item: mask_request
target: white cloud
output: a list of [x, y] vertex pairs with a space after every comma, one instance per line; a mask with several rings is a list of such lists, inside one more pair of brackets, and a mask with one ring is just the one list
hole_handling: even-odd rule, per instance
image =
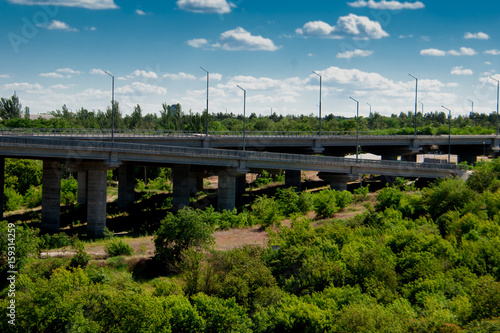
[[188, 40], [187, 43], [190, 46], [196, 48], [200, 48], [206, 46], [209, 42], [209, 41], [203, 38], [200, 38], [196, 39]]
[[29, 5], [46, 6], [50, 5], [54, 6], [71, 7], [76, 7], [90, 9], [94, 10], [111, 9], [115, 9], [119, 8], [114, 2], [114, 0], [7, 0], [11, 3], [21, 5]]
[[41, 28], [44, 28], [50, 30], [60, 30], [76, 32], [79, 30], [70, 26], [66, 23], [61, 21], [55, 20], [49, 23], [51, 24], [44, 24], [42, 25], [38, 24], [37, 26]]
[[124, 95], [140, 95], [144, 94], [153, 95], [166, 95], [167, 89], [163, 87], [153, 85], [140, 82], [134, 82], [129, 85], [123, 86], [116, 89], [116, 93]]
[[135, 13], [141, 16], [147, 15], [145, 12], [139, 9], [137, 9], [136, 8]]
[[177, 5], [179, 9], [184, 10], [191, 12], [198, 13], [209, 13], [226, 14], [231, 12], [231, 8], [236, 6], [225, 0], [178, 0]]
[[70, 68], [61, 68], [56, 70], [57, 73], [74, 74], [81, 74], [81, 72], [79, 71], [74, 70]]
[[194, 75], [185, 73], [183, 72], [179, 72], [178, 74], [174, 74], [168, 73], [163, 75], [162, 78], [164, 78], [174, 80], [196, 80], [196, 78]]
[[474, 49], [465, 47], [461, 47], [458, 51], [456, 50], [451, 50], [447, 51], [436, 49], [425, 49], [420, 51], [420, 54], [426, 56], [444, 56], [448, 55], [459, 56], [472, 56], [477, 54], [477, 53]]
[[495, 55], [500, 55], [500, 50], [494, 49], [490, 50], [488, 50], [484, 52], [484, 54]]
[[487, 65], [491, 65], [492, 63], [488, 61], [487, 61], [483, 64]]
[[40, 76], [50, 78], [65, 78], [65, 76], [63, 76], [63, 75], [59, 73], [52, 72], [50, 73], [41, 73]]
[[489, 35], [483, 32], [474, 33], [468, 32], [464, 34], [464, 39], [474, 39], [487, 40], [490, 38]]
[[338, 53], [336, 57], [338, 58], [345, 59], [350, 59], [354, 57], [366, 57], [371, 55], [372, 53], [373, 55], [373, 51], [363, 50], [357, 49], [353, 51], [347, 51], [342, 53]]
[[400, 35], [399, 38], [400, 39], [413, 38], [413, 35], [409, 34], [411, 35]]
[[423, 49], [425, 50], [421, 50], [420, 53], [421, 55], [432, 56], [444, 56], [448, 53], [445, 51], [444, 51], [437, 49]]
[[418, 1], [410, 3], [410, 2], [391, 1], [387, 1], [383, 0], [379, 2], [372, 0], [360, 0], [347, 4], [352, 7], [359, 8], [367, 7], [371, 9], [400, 10], [404, 9], [408, 9], [412, 10], [425, 8], [425, 6], [422, 2]]
[[70, 88], [70, 86], [61, 84], [56, 84], [58, 85], [54, 85], [50, 86], [51, 89], [58, 90], [62, 90]]
[[453, 67], [451, 71], [451, 74], [456, 75], [472, 75], [474, 72], [470, 69], [464, 69], [463, 66], [455, 66], [457, 67]]
[[9, 78], [11, 77], [7, 74], [0, 74], [0, 78]]
[[368, 17], [362, 16], [358, 16], [354, 14], [349, 14], [348, 16], [344, 16], [339, 18], [336, 25], [332, 26], [325, 22], [321, 21], [313, 21], [305, 23], [303, 27], [296, 29], [296, 33], [308, 37], [314, 37], [335, 38], [340, 39], [348, 37], [359, 39], [378, 39], [389, 36], [389, 34], [383, 30], [379, 22], [371, 21]]
[[32, 84], [25, 82], [21, 83], [16, 83], [6, 84], [1, 87], [4, 89], [9, 90], [24, 91], [30, 93], [38, 93], [42, 91], [43, 87], [39, 84], [38, 83]]
[[158, 76], [155, 72], [149, 71], [149, 72], [142, 70], [136, 70], [133, 72], [133, 76], [136, 77], [142, 77], [148, 79], [157, 79], [158, 77]]
[[280, 47], [276, 46], [272, 40], [261, 36], [254, 36], [239, 26], [238, 28], [224, 32], [220, 36], [217, 44], [212, 46], [217, 47], [230, 51], [277, 51]]
[[106, 75], [105, 71], [101, 69], [92, 69], [90, 72], [90, 74], [95, 75]]

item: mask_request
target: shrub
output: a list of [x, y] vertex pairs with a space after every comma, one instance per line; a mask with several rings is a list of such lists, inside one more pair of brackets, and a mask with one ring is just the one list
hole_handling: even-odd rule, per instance
[[76, 251], [75, 255], [71, 258], [70, 262], [70, 266], [73, 267], [81, 267], [83, 268], [87, 266], [90, 260], [91, 256], [90, 254], [86, 253], [84, 246], [84, 245], [81, 241], [77, 241], [74, 246], [76, 250]]
[[280, 221], [280, 216], [279, 212], [280, 210], [279, 206], [273, 198], [270, 198], [264, 195], [255, 200], [251, 207], [252, 209], [252, 213], [256, 218], [258, 222], [262, 228], [266, 228], [270, 226], [275, 225]]
[[194, 247], [206, 248], [214, 242], [212, 234], [213, 228], [204, 218], [204, 216], [197, 211], [187, 207], [185, 207], [176, 214], [168, 213], [157, 232], [154, 240], [156, 257], [161, 261], [173, 263], [178, 261], [183, 250]]
[[34, 186], [30, 186], [24, 197], [24, 204], [29, 208], [34, 208], [42, 205], [42, 190], [41, 188], [37, 188]]
[[4, 192], [5, 211], [11, 211], [20, 209], [23, 205], [24, 201], [23, 196], [16, 191], [13, 187], [5, 187]]
[[104, 246], [105, 251], [109, 257], [119, 256], [121, 255], [130, 256], [133, 252], [134, 251], [132, 247], [127, 243], [120, 239], [113, 239], [105, 244], [105, 248]]
[[339, 211], [339, 207], [337, 205], [337, 200], [336, 191], [331, 189], [325, 189], [314, 195], [313, 200], [314, 206], [314, 210], [319, 216], [328, 217], [332, 216], [335, 213]]

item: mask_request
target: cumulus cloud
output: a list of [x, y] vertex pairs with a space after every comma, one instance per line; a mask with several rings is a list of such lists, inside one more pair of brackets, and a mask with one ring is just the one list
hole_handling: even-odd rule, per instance
[[9, 78], [11, 77], [7, 74], [0, 74], [0, 78]]
[[135, 13], [141, 16], [147, 15], [145, 12], [139, 9], [137, 9], [136, 8]]
[[372, 0], [360, 0], [347, 4], [352, 7], [359, 8], [367, 7], [371, 9], [386, 10], [394, 10], [411, 9], [409, 10], [421, 9], [425, 7], [423, 3], [419, 1], [413, 2], [387, 1], [383, 0], [378, 2]]
[[76, 7], [94, 10], [113, 9], [119, 8], [114, 2], [114, 0], [6, 0], [9, 2], [15, 4], [22, 5], [26, 5], [49, 6], [47, 5], [66, 7]]
[[456, 50], [452, 50], [446, 51], [438, 49], [425, 49], [420, 51], [420, 54], [426, 56], [444, 56], [448, 55], [459, 56], [472, 56], [477, 54], [477, 53], [474, 49], [465, 47], [461, 47], [458, 51]]
[[323, 21], [312, 21], [305, 23], [303, 27], [296, 29], [296, 34], [308, 37], [314, 37], [333, 38], [340, 39], [350, 37], [360, 39], [378, 39], [389, 36], [389, 34], [383, 30], [379, 22], [371, 21], [368, 17], [362, 16], [358, 16], [354, 14], [350, 14], [339, 18], [335, 26], [333, 26]]
[[456, 75], [472, 75], [474, 72], [470, 69], [464, 69], [463, 66], [455, 66], [457, 67], [453, 67], [451, 71], [451, 74]]
[[37, 26], [41, 28], [44, 28], [50, 30], [57, 30], [70, 31], [75, 32], [79, 30], [70, 26], [66, 23], [61, 21], [56, 20], [52, 20], [49, 24], [38, 24]]
[[155, 95], [166, 95], [167, 89], [163, 87], [153, 85], [140, 82], [134, 82], [129, 85], [123, 86], [116, 89], [117, 94], [129, 95], [134, 94], [140, 95], [144, 94]]
[[23, 83], [16, 83], [6, 84], [2, 86], [2, 88], [8, 90], [25, 91], [31, 93], [38, 93], [42, 91], [43, 87], [39, 84], [37, 83], [33, 84], [25, 82], [21, 82]]
[[59, 68], [61, 69], [57, 69], [56, 72], [60, 73], [71, 74], [81, 74], [81, 72], [79, 71], [74, 70], [70, 68]]
[[244, 29], [238, 26], [238, 28], [224, 32], [220, 36], [217, 44], [213, 45], [215, 47], [221, 48], [225, 50], [232, 51], [277, 51], [280, 47], [276, 46], [272, 40], [261, 36], [256, 36], [252, 35]]
[[196, 78], [194, 75], [185, 73], [184, 72], [180, 72], [176, 74], [168, 73], [163, 75], [162, 78], [164, 78], [174, 80], [195, 80]]
[[188, 40], [187, 43], [190, 46], [196, 48], [200, 48], [208, 45], [209, 41], [203, 38], [200, 38], [196, 39]]
[[95, 75], [106, 75], [105, 71], [101, 69], [91, 69], [90, 74]]
[[178, 0], [177, 5], [179, 9], [184, 10], [191, 12], [198, 13], [207, 13], [226, 14], [231, 12], [231, 8], [235, 7], [235, 5], [225, 0]]
[[49, 72], [51, 73], [43, 73], [39, 74], [40, 76], [50, 78], [64, 78], [64, 76], [62, 74], [53, 72]]
[[483, 53], [485, 54], [494, 55], [500, 55], [500, 50], [494, 49], [490, 49], [492, 50], [487, 50]]
[[357, 50], [351, 51], [347, 51], [342, 53], [338, 53], [336, 57], [338, 58], [345, 59], [350, 59], [354, 57], [366, 57], [371, 55], [372, 53], [373, 55], [373, 51], [356, 49]]
[[155, 72], [151, 71], [139, 70], [135, 70], [133, 73], [133, 77], [142, 77], [148, 79], [157, 79], [158, 77], [158, 76]]
[[489, 35], [483, 32], [474, 33], [468, 32], [464, 34], [464, 39], [474, 39], [487, 40], [490, 38]]

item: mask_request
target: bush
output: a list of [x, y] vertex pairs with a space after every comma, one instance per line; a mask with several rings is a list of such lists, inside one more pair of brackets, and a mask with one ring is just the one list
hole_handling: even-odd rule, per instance
[[105, 248], [104, 246], [105, 251], [109, 257], [119, 256], [121, 255], [130, 256], [133, 252], [134, 251], [132, 247], [127, 243], [120, 239], [113, 239], [105, 244]]
[[252, 213], [256, 218], [258, 222], [257, 223], [264, 229], [270, 226], [276, 225], [280, 220], [280, 208], [276, 201], [272, 198], [270, 198], [264, 195], [255, 200], [251, 207], [252, 209]]
[[162, 223], [155, 236], [155, 254], [158, 259], [166, 263], [174, 263], [179, 261], [182, 251], [191, 247], [196, 247], [205, 248], [214, 243], [214, 239], [212, 235], [213, 228], [199, 211], [186, 207], [181, 210], [176, 215], [169, 213]]
[[90, 260], [91, 256], [90, 254], [86, 253], [84, 245], [81, 241], [77, 241], [74, 246], [76, 250], [76, 254], [71, 258], [69, 266], [74, 267], [74, 268], [79, 267], [85, 268], [88, 264]]
[[75, 179], [71, 177], [70, 179], [62, 179], [61, 182], [61, 203], [64, 204], [71, 204], [75, 202], [76, 202], [76, 200], [78, 189], [78, 181]]
[[313, 198], [314, 206], [314, 210], [319, 216], [326, 217], [331, 217], [335, 213], [339, 211], [339, 207], [337, 205], [337, 200], [336, 191], [331, 189], [327, 189], [315, 194]]
[[23, 206], [24, 200], [23, 196], [16, 191], [13, 187], [5, 187], [4, 192], [5, 211], [12, 211], [20, 209]]
[[24, 204], [29, 208], [34, 208], [42, 205], [42, 190], [41, 188], [37, 188], [34, 186], [30, 186], [24, 197]]

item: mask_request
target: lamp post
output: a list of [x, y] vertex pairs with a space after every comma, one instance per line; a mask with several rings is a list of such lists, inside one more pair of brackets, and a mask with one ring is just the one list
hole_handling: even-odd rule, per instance
[[470, 103], [471, 101], [472, 107], [471, 113], [475, 112], [474, 111], [474, 103], [471, 99], [467, 99]]
[[496, 81], [497, 83], [497, 137], [499, 134], [499, 103], [500, 85], [500, 81], [492, 77], [489, 77], [492, 79]]
[[267, 106], [269, 107], [271, 112], [270, 114], [271, 118], [273, 114], [273, 110], [271, 106]]
[[369, 103], [366, 104], [369, 105], [369, 110], [370, 108], [369, 115], [371, 118], [372, 116], [372, 105]]
[[423, 116], [424, 113], [424, 102], [423, 104], [420, 100], [419, 102], [421, 105], [421, 109], [422, 111], [421, 112]]
[[113, 144], [114, 142], [114, 111], [115, 107], [114, 94], [114, 76], [107, 71], [104, 72], [112, 78], [112, 99], [111, 118], [111, 140]]
[[356, 139], [356, 162], [358, 162], [359, 150], [359, 102], [355, 99], [351, 97], [348, 97], [357, 103], [357, 107], [356, 120], [357, 124]]
[[246, 139], [245, 135], [246, 117], [246, 90], [241, 87], [242, 86], [237, 85], [237, 87], [244, 91], [244, 106], [243, 110], [244, 112], [243, 117], [244, 115], [243, 122], [243, 151], [247, 150], [246, 149]]
[[320, 80], [320, 84], [319, 99], [319, 136], [321, 136], [321, 131], [322, 113], [322, 76], [316, 72], [314, 70], [313, 73], [319, 76]]
[[448, 154], [448, 164], [450, 164], [451, 156], [451, 110], [446, 107], [443, 106], [441, 107], [449, 111], [449, 127], [448, 144], [448, 149], [449, 147]]
[[206, 101], [206, 136], [208, 136], [208, 126], [209, 108], [209, 71], [208, 71], [204, 68], [200, 66], [201, 69], [207, 73], [207, 88], [206, 92], [207, 96]]
[[416, 80], [415, 97], [415, 108], [414, 119], [415, 133], [415, 137], [417, 134], [417, 110], [418, 102], [417, 104], [418, 98], [418, 78], [414, 76], [411, 74], [408, 75], [410, 76]]

